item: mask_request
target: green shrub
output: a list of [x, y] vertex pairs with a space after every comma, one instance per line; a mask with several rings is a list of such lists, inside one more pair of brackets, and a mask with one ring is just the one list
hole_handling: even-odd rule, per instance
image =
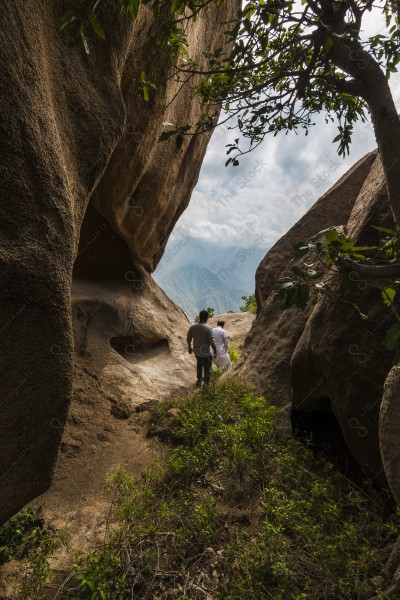
[[232, 365], [235, 365], [239, 359], [240, 357], [240, 352], [236, 345], [232, 344], [229, 345], [228, 353], [232, 363]]
[[24, 576], [20, 578], [18, 588], [18, 600], [40, 600], [44, 598], [43, 594], [51, 573], [51, 569], [49, 561], [55, 550], [67, 543], [67, 531], [63, 530], [56, 533], [44, 529], [42, 520], [30, 509], [24, 509], [9, 520], [0, 530], [0, 564], [14, 558], [23, 560], [25, 566], [24, 571]]
[[350, 600], [369, 597], [376, 592], [369, 580], [376, 575], [384, 575], [384, 565], [399, 529], [397, 517], [385, 517], [384, 500], [375, 490], [357, 488], [324, 460], [317, 460], [307, 448], [277, 431], [275, 424], [277, 409], [239, 380], [226, 380], [213, 383], [192, 396], [179, 401], [180, 414], [175, 417], [173, 433], [176, 444], [165, 461], [156, 461], [138, 480], [133, 480], [125, 470], [120, 470], [108, 481], [114, 492], [112, 511], [113, 526], [103, 547], [86, 557], [80, 556], [72, 571], [79, 589], [76, 597], [89, 600], [140, 598], [204, 598], [206, 594], [217, 600], [263, 599], [288, 600]]
[[245, 295], [240, 298], [244, 301], [244, 305], [240, 307], [240, 311], [245, 312], [249, 312], [253, 314], [257, 313], [257, 304], [255, 294], [251, 294], [253, 295], [245, 296]]
[[22, 555], [26, 553], [26, 539], [28, 531], [31, 531], [36, 524], [36, 519], [34, 513], [28, 509], [24, 509], [11, 518], [0, 530], [0, 564], [6, 562], [16, 555]]

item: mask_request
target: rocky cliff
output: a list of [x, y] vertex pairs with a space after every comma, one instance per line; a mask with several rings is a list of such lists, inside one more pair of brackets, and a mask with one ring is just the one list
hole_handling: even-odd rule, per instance
[[[383, 305], [378, 291], [354, 299], [368, 319], [363, 321], [350, 304], [325, 298], [303, 311], [293, 308], [283, 312], [274, 298], [274, 282], [294, 263], [290, 259], [290, 247], [329, 226], [342, 226], [347, 234], [359, 244], [377, 245], [379, 234], [373, 226], [394, 227], [393, 218], [388, 204], [384, 177], [379, 155], [372, 153], [359, 162], [328, 192], [311, 209], [267, 254], [257, 271], [257, 296], [260, 302], [259, 313], [245, 342], [241, 359], [236, 368], [236, 372], [254, 382], [260, 390], [281, 407], [282, 424], [289, 428], [292, 413], [314, 415], [314, 423], [323, 427], [329, 421], [338, 423], [345, 444], [366, 475], [374, 481], [383, 484], [388, 480], [395, 499], [400, 502], [399, 468], [400, 440], [398, 423], [399, 405], [399, 367], [391, 369], [392, 355], [383, 346], [384, 335], [394, 319]], [[354, 273], [360, 280], [360, 290], [363, 284], [362, 277]]]
[[[188, 204], [209, 138], [205, 136], [188, 137], [178, 151], [173, 141], [157, 144], [164, 120], [176, 124], [198, 121], [202, 108], [187, 89], [180, 90], [179, 83], [168, 78], [168, 59], [156, 45], [158, 22], [144, 9], [134, 23], [118, 11], [116, 2], [105, 2], [100, 16], [107, 35], [106, 43], [92, 38], [90, 54], [65, 45], [55, 23], [66, 9], [64, 0], [10, 3], [1, 1], [1, 54], [3, 74], [0, 84], [1, 221], [0, 248], [2, 271], [0, 328], [1, 332], [0, 521], [4, 520], [50, 485], [73, 391], [75, 342], [75, 403], [93, 405], [93, 398], [101, 398], [110, 411], [131, 410], [136, 404], [188, 382], [188, 358], [184, 351], [184, 340], [176, 332], [188, 327], [185, 316], [152, 281], [150, 273], [158, 263], [173, 225]], [[211, 7], [206, 15], [188, 26], [189, 56], [198, 60], [202, 52], [218, 44], [227, 21], [240, 5], [237, 1]], [[76, 433], [72, 410], [62, 450], [71, 452], [84, 442]], [[145, 103], [137, 85], [142, 70], [158, 86], [150, 101]], [[160, 372], [151, 366], [154, 355], [164, 364]]]

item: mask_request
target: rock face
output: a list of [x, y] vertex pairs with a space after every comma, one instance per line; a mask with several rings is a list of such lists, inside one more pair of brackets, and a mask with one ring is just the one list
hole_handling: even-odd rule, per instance
[[237, 366], [237, 372], [251, 381], [276, 404], [283, 407], [291, 407], [290, 380], [290, 364], [294, 350], [310, 314], [309, 310], [302, 312], [292, 308], [283, 312], [274, 300], [273, 288], [276, 282], [288, 266], [292, 255], [291, 250], [296, 242], [307, 239], [327, 227], [346, 223], [361, 188], [375, 159], [376, 153], [372, 152], [360, 161], [333, 186], [271, 249], [260, 264], [256, 274], [256, 293], [258, 300], [259, 313], [245, 341], [242, 357]]
[[255, 315], [249, 312], [241, 312], [239, 313], [226, 313], [218, 315], [209, 319], [208, 324], [212, 327], [216, 327], [219, 320], [220, 321], [224, 321], [224, 328], [227, 332], [229, 337], [229, 344], [233, 347], [240, 349], [248, 332], [250, 329], [255, 317]]
[[[293, 406], [302, 410], [315, 410], [321, 400], [326, 402], [338, 421], [348, 447], [353, 455], [369, 477], [384, 481], [384, 474], [379, 447], [379, 415], [384, 383], [392, 362], [392, 353], [384, 349], [383, 342], [386, 331], [393, 322], [390, 313], [381, 302], [380, 293], [377, 289], [368, 296], [350, 295], [347, 300], [356, 302], [364, 314], [368, 315], [368, 320], [363, 320], [351, 306], [342, 302], [331, 302], [326, 299], [316, 306], [310, 316], [293, 355], [291, 365], [291, 381]], [[348, 235], [360, 245], [379, 243], [379, 234], [372, 226], [394, 227], [393, 218], [387, 202], [382, 168], [379, 158], [374, 164], [358, 197], [347, 224]], [[361, 276], [354, 272], [353, 276], [359, 281], [360, 292], [365, 285]]]
[[309, 210], [269, 251], [258, 267], [256, 274], [256, 295], [259, 312], [273, 290], [275, 285], [287, 263], [292, 259], [292, 248], [296, 242], [308, 239], [326, 227], [342, 225], [347, 222], [358, 194], [367, 176], [376, 156], [376, 151], [370, 153], [358, 162], [327, 192], [312, 206]]
[[[94, 370], [105, 395], [111, 385], [116, 393], [116, 401], [131, 405], [163, 388], [154, 373], [146, 367], [154, 354], [163, 355], [168, 373], [183, 368], [186, 358], [181, 355], [179, 331], [188, 325], [182, 313], [157, 288], [149, 275], [161, 256], [170, 231], [189, 200], [208, 141], [207, 135], [186, 139], [178, 151], [173, 141], [156, 144], [165, 120], [179, 125], [195, 121], [202, 115], [200, 103], [193, 102], [188, 90], [181, 90], [174, 102], [169, 104], [179, 90], [179, 83], [167, 79], [168, 63], [155, 44], [158, 25], [145, 9], [134, 23], [120, 14], [115, 2], [105, 3], [100, 16], [108, 37], [106, 43], [93, 38], [89, 56], [77, 47], [66, 48], [55, 25], [65, 10], [65, 2], [57, 0], [35, 3], [31, 0], [24, 3], [2, 3], [1, 44], [0, 54], [4, 72], [0, 84], [1, 111], [1, 217], [0, 250], [2, 272], [0, 329], [2, 333], [1, 371], [0, 470], [0, 523], [50, 485], [72, 392], [74, 359], [71, 301], [71, 281], [74, 274], [73, 298], [78, 361], [86, 361], [87, 378], [93, 378]], [[239, 2], [232, 2], [213, 8], [189, 27], [189, 52], [193, 59], [219, 42], [227, 21], [238, 8]], [[146, 104], [136, 84], [142, 71], [157, 84], [157, 92]], [[107, 371], [92, 346], [95, 338], [112, 360]], [[129, 348], [135, 347], [133, 361]], [[167, 100], [164, 110], [159, 100]]]
[[400, 368], [397, 364], [391, 370], [386, 379], [380, 413], [379, 432], [381, 457], [383, 462], [386, 476], [393, 495], [398, 506], [400, 506], [400, 429], [399, 425], [400, 381]]
[[[384, 410], [379, 431], [379, 416], [385, 380], [391, 366], [392, 356], [382, 345], [386, 331], [392, 322], [390, 315], [383, 305], [378, 291], [365, 296], [356, 294], [348, 299], [357, 303], [363, 313], [368, 314], [368, 321], [362, 320], [352, 306], [339, 301], [320, 300], [316, 306], [303, 312], [294, 308], [282, 312], [271, 291], [275, 272], [281, 274], [289, 267], [286, 256], [289, 246], [331, 225], [344, 225], [347, 234], [361, 244], [374, 244], [378, 242], [378, 233], [371, 226], [393, 227], [393, 219], [387, 201], [385, 184], [380, 159], [371, 154], [357, 165], [338, 183], [348, 192], [346, 202], [336, 204], [338, 213], [331, 204], [328, 218], [323, 206], [333, 197], [344, 197], [336, 186], [322, 198], [282, 240], [266, 256], [258, 271], [258, 297], [265, 300], [244, 345], [242, 357], [235, 370], [253, 382], [282, 409], [282, 417], [288, 427], [292, 408], [309, 413], [319, 412], [333, 414], [339, 425], [345, 441], [352, 454], [368, 476], [381, 483], [385, 483], [385, 469], [389, 476], [391, 486], [398, 468], [394, 455], [400, 455], [400, 446], [387, 426], [394, 418], [393, 402], [396, 377], [393, 371], [386, 387]], [[351, 273], [359, 282], [360, 292], [365, 287], [361, 276]], [[282, 263], [277, 259], [281, 251]]]

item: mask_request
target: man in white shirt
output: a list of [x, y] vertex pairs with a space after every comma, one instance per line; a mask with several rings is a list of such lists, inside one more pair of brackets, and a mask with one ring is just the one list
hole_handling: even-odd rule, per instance
[[224, 370], [231, 368], [232, 364], [231, 360], [228, 353], [228, 336], [227, 332], [223, 329], [224, 325], [224, 321], [218, 321], [217, 327], [213, 328], [212, 331], [214, 336], [217, 352], [217, 356], [214, 360], [214, 362], [217, 366], [222, 368]]

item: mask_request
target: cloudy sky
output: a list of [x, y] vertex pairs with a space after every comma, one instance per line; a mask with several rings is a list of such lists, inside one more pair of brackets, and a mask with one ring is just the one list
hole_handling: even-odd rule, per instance
[[[313, 204], [329, 188], [361, 157], [376, 147], [375, 136], [370, 122], [359, 124], [354, 134], [349, 156], [344, 159], [337, 155], [337, 144], [331, 143], [337, 132], [335, 125], [325, 123], [324, 116], [320, 115], [306, 137], [302, 131], [297, 134], [267, 136], [262, 145], [253, 152], [241, 158], [239, 167], [224, 166], [226, 159], [226, 145], [238, 136], [225, 125], [216, 130], [209, 145], [197, 185], [193, 193], [190, 205], [181, 218], [172, 237], [176, 240], [186, 235], [215, 242], [221, 245], [234, 245], [247, 246], [255, 235], [259, 246], [271, 247]], [[372, 14], [367, 33], [378, 33], [382, 26], [376, 16]], [[396, 104], [400, 107], [400, 82], [397, 76], [391, 83]]]

